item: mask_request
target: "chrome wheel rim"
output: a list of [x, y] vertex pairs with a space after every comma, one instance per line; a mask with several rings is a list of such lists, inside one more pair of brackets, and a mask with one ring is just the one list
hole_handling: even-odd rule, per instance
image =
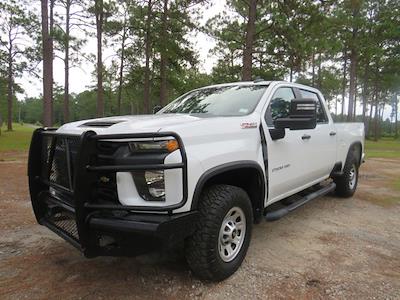
[[243, 244], [245, 238], [246, 230], [246, 220], [245, 215], [242, 209], [238, 207], [232, 207], [224, 217], [219, 233], [218, 244], [219, 255], [224, 262], [229, 262], [236, 258]]
[[355, 187], [356, 181], [356, 168], [354, 164], [353, 164], [349, 172], [349, 188], [352, 189]]

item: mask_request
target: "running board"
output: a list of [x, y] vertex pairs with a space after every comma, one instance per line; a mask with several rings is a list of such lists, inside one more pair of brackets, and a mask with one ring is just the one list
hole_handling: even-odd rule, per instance
[[314, 199], [325, 195], [331, 192], [335, 189], [336, 185], [334, 182], [333, 182], [328, 185], [324, 186], [318, 190], [307, 195], [303, 197], [297, 201], [287, 206], [267, 213], [265, 216], [266, 221], [274, 221], [279, 219], [301, 206]]

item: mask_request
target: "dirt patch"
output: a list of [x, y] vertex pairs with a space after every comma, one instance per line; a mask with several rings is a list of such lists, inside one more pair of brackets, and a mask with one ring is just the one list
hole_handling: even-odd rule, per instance
[[25, 162], [27, 158], [28, 155], [26, 151], [4, 151], [0, 152], [0, 164], [3, 162]]
[[400, 177], [400, 160], [392, 159], [385, 159], [375, 158], [368, 160], [368, 163], [363, 166], [360, 176], [359, 188], [357, 192], [357, 196], [374, 204], [389, 207], [400, 203], [400, 193], [397, 187], [397, 183]]
[[398, 199], [399, 193], [391, 182], [400, 177], [400, 160], [371, 159], [361, 168], [359, 188], [354, 198], [340, 199], [330, 196], [315, 200], [284, 218], [272, 223], [262, 223], [254, 227], [253, 238], [246, 258], [241, 268], [230, 278], [220, 283], [202, 282], [193, 277], [180, 253], [152, 254], [134, 258], [122, 258], [102, 257], [87, 260], [71, 246], [43, 227], [36, 224], [29, 200], [26, 173], [26, 156], [17, 154], [15, 161], [0, 162], [0, 267], [0, 299], [50, 299], [54, 298], [75, 299], [144, 299], [184, 299], [188, 298], [209, 299], [327, 299], [400, 299], [400, 208], [398, 200], [386, 204], [388, 198]]

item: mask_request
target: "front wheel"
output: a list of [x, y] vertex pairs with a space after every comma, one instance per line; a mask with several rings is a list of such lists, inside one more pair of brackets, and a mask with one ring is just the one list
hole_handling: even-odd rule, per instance
[[347, 160], [343, 169], [343, 174], [333, 179], [336, 184], [336, 189], [335, 191], [337, 196], [348, 198], [346, 197], [351, 197], [355, 193], [358, 182], [358, 165], [357, 160], [354, 155], [350, 155]]
[[203, 192], [201, 201], [199, 205], [200, 216], [196, 231], [192, 236], [188, 238], [186, 245], [186, 256], [189, 266], [196, 275], [201, 278], [214, 281], [220, 281], [232, 275], [240, 266], [246, 254], [250, 242], [253, 217], [251, 202], [246, 192], [242, 189], [234, 186], [224, 185], [216, 185], [207, 189]]

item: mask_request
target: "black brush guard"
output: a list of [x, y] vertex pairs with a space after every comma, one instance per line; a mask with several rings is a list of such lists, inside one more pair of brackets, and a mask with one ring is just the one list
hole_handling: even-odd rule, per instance
[[[28, 170], [30, 192], [33, 209], [38, 223], [46, 226], [80, 250], [88, 257], [92, 257], [100, 255], [134, 255], [148, 251], [159, 245], [160, 241], [167, 245], [179, 241], [193, 232], [198, 212], [191, 212], [176, 214], [172, 214], [173, 210], [181, 207], [186, 203], [188, 195], [187, 184], [187, 160], [184, 146], [179, 135], [173, 132], [105, 135], [98, 135], [93, 131], [87, 131], [79, 135], [73, 135], [58, 133], [54, 129], [38, 128], [33, 134], [29, 153]], [[105, 204], [97, 202], [94, 191], [99, 174], [114, 174], [118, 172], [126, 172], [142, 170], [166, 170], [169, 169], [182, 169], [183, 197], [177, 204], [163, 207], [147, 206], [125, 206], [118, 203]], [[100, 141], [125, 141], [133, 139], [150, 138], [162, 138], [173, 137], [178, 141], [182, 162], [173, 164], [101, 165], [99, 157], [99, 148], [96, 144]]]

